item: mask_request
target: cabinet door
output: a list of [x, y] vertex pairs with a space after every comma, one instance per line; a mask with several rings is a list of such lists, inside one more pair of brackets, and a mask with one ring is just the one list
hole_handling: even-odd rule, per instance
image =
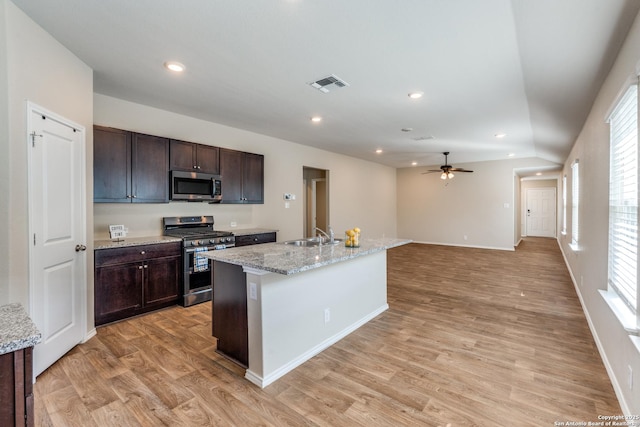
[[197, 170], [196, 149], [196, 144], [175, 140], [170, 140], [170, 170], [193, 171]]
[[163, 203], [169, 201], [169, 140], [165, 138], [141, 134], [134, 134], [132, 142], [132, 175], [133, 203]]
[[143, 263], [131, 263], [127, 264], [114, 265], [96, 268], [95, 273], [95, 299], [94, 304], [96, 326], [108, 322], [125, 318], [134, 315], [136, 311], [142, 307], [142, 299]]
[[264, 203], [264, 156], [250, 153], [244, 153], [243, 178], [243, 185], [242, 190], [245, 203], [256, 203], [254, 204]]
[[220, 172], [222, 183], [222, 203], [243, 203], [242, 188], [242, 178], [243, 174], [242, 170], [243, 160], [243, 153], [239, 151], [224, 149], [220, 149]]
[[201, 172], [216, 175], [220, 174], [219, 153], [219, 148], [217, 147], [209, 146], [201, 144], [195, 144], [196, 147], [198, 172]]
[[178, 298], [179, 286], [180, 282], [181, 260], [180, 256], [171, 257], [148, 260], [145, 264], [144, 303], [145, 307], [176, 304]]
[[126, 131], [98, 126], [94, 126], [94, 202], [130, 202], [132, 193], [131, 186], [131, 133]]

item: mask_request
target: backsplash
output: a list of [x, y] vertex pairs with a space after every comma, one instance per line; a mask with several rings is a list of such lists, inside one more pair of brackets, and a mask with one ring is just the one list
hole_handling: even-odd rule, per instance
[[247, 228], [262, 225], [259, 213], [263, 205], [231, 205], [179, 202], [172, 202], [160, 204], [97, 203], [94, 204], [94, 240], [109, 239], [109, 224], [122, 224], [128, 228], [128, 237], [162, 236], [162, 218], [169, 216], [188, 216], [213, 215], [216, 229], [232, 230], [231, 223], [235, 222], [237, 228]]

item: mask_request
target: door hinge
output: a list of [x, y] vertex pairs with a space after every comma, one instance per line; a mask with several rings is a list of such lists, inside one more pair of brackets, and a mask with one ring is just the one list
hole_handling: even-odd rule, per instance
[[43, 135], [41, 134], [37, 134], [34, 130], [30, 135], [32, 138], [32, 147], [35, 147], [35, 138], [38, 137], [43, 137]]
[[34, 232], [33, 239], [33, 245], [36, 246], [36, 235]]

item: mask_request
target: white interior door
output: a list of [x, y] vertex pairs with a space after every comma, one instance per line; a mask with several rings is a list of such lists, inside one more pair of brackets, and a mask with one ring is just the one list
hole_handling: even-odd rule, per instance
[[556, 188], [533, 188], [527, 189], [526, 200], [526, 232], [527, 236], [552, 237], [556, 237]]
[[29, 103], [28, 107], [29, 159], [29, 197], [30, 251], [29, 255], [30, 275], [30, 315], [43, 336], [42, 342], [34, 347], [34, 376], [38, 375], [83, 339], [85, 330], [86, 296], [86, 264], [85, 165], [84, 154], [85, 134], [84, 129]]

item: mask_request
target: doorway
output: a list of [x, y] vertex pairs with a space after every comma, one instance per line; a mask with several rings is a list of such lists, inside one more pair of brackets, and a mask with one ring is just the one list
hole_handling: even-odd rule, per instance
[[526, 192], [526, 236], [549, 237], [556, 237], [556, 188], [529, 188]]
[[303, 167], [303, 177], [305, 198], [304, 209], [304, 237], [314, 237], [316, 234], [315, 228], [319, 228], [327, 232], [330, 224], [329, 215], [329, 171], [327, 170], [308, 167]]

